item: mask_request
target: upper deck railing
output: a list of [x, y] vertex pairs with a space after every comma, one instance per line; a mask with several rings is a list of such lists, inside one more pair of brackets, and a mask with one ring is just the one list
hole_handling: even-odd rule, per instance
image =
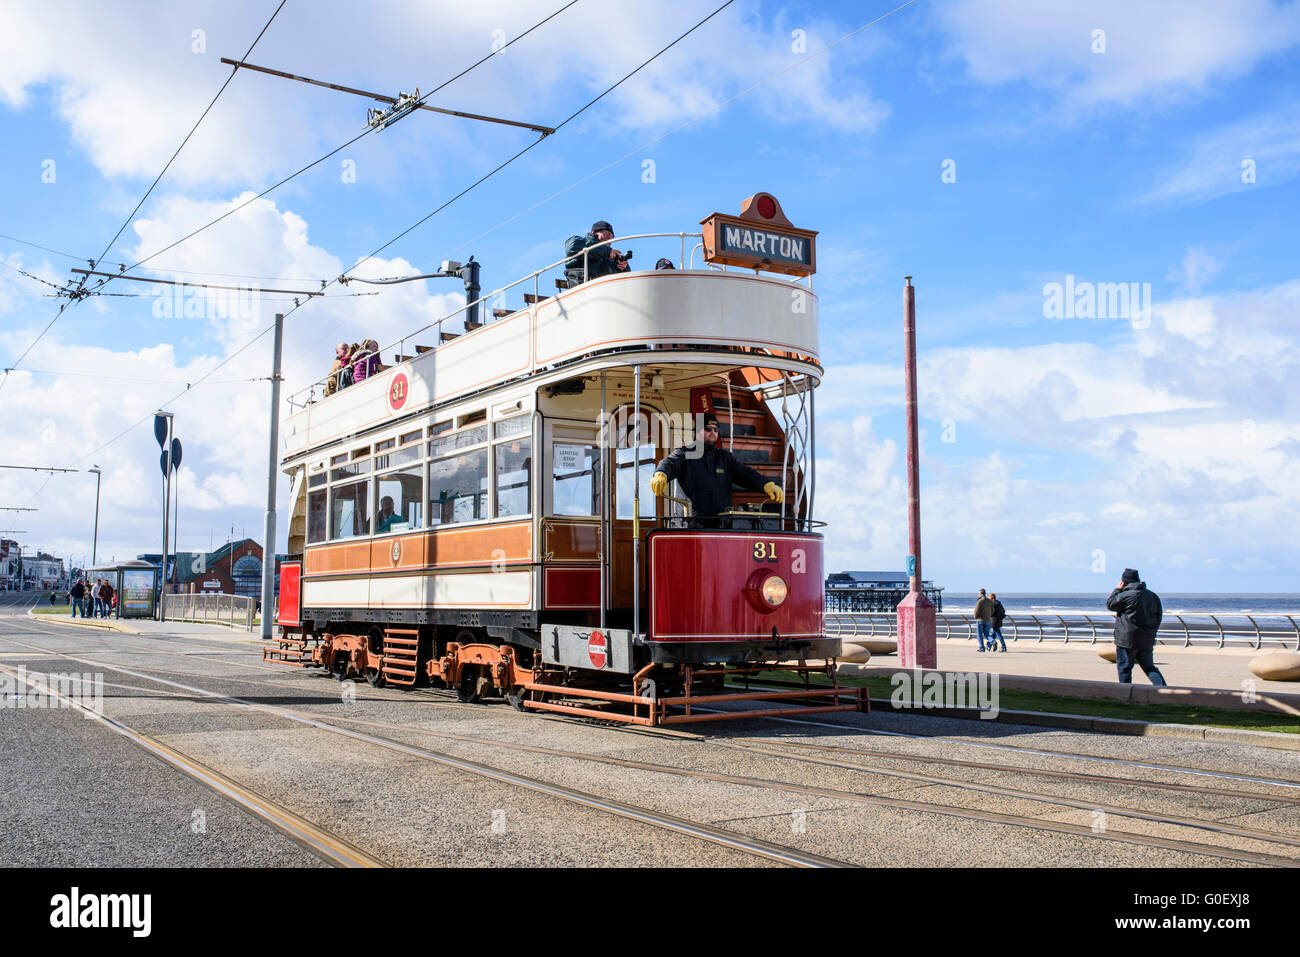
[[[431, 330], [435, 331], [438, 342], [434, 349], [441, 345], [441, 336], [445, 322], [463, 317], [471, 307], [478, 306], [485, 325], [493, 321], [490, 304], [511, 290], [532, 282], [534, 302], [525, 305], [514, 312], [521, 312], [536, 308], [541, 300], [542, 278], [556, 269], [561, 270], [572, 257], [566, 257], [539, 268], [507, 285], [497, 288], [384, 346], [378, 350], [379, 355], [396, 350], [397, 355], [407, 357], [394, 365], [401, 365], [415, 358], [406, 354], [407, 343]], [[624, 236], [594, 244], [583, 251], [584, 274], [586, 270], [586, 260], [592, 249], [612, 244], [644, 239], [676, 239], [680, 242], [679, 261], [684, 269], [694, 269], [695, 255], [703, 249], [703, 234], [686, 232], [658, 232]], [[325, 388], [330, 381], [340, 374], [335, 371], [288, 396], [289, 412], [294, 412], [323, 397]], [[687, 239], [700, 240], [691, 247], [689, 265], [687, 258]], [[787, 281], [794, 285], [802, 280], [773, 275], [771, 278]], [[726, 265], [700, 264], [724, 272], [729, 271]], [[810, 275], [806, 280], [808, 288], [813, 287]], [[630, 275], [634, 270], [629, 270], [619, 275]]]

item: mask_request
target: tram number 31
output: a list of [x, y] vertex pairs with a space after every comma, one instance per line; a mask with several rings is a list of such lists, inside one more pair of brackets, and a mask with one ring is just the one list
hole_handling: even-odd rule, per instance
[[753, 550], [753, 559], [757, 562], [778, 562], [778, 557], [775, 542], [769, 542], [759, 541], [754, 543]]

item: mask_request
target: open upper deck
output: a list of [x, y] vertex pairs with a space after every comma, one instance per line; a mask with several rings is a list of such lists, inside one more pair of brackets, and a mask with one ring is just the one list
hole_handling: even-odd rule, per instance
[[[287, 459], [399, 418], [404, 418], [508, 382], [600, 356], [617, 354], [617, 362], [628, 362], [629, 353], [652, 350], [654, 362], [700, 361], [700, 352], [728, 354], [720, 362], [757, 364], [819, 378], [817, 300], [809, 285], [781, 277], [723, 268], [635, 271], [598, 278], [548, 298], [540, 298], [542, 276], [563, 266], [561, 260], [479, 300], [485, 306], [516, 285], [532, 289], [534, 302], [409, 358], [406, 346], [422, 336], [442, 339], [444, 323], [450, 329], [459, 326], [459, 310], [381, 350], [383, 358], [405, 357], [367, 379], [327, 397], [324, 393], [326, 378], [291, 397], [284, 452]], [[699, 234], [671, 234], [683, 242]]]

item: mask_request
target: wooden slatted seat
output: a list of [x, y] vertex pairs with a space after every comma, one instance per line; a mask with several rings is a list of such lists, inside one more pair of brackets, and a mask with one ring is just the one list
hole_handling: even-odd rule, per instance
[[546, 296], [539, 296], [534, 294], [524, 293], [523, 296], [525, 303], [530, 305], [540, 303], [552, 297]]
[[416, 345], [415, 348], [417, 355], [421, 355], [432, 350], [434, 347], [420, 345]]
[[459, 337], [460, 333], [450, 332], [442, 332], [440, 335], [441, 342], [448, 342]]

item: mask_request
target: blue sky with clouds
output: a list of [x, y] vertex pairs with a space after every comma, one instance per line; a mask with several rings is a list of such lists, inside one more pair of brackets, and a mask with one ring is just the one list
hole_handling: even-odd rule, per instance
[[[901, 568], [906, 551], [902, 446], [901, 287], [910, 274], [918, 290], [925, 573], [953, 589], [1105, 591], [1129, 564], [1164, 591], [1294, 590], [1298, 550], [1287, 521], [1300, 506], [1300, 428], [1296, 424], [1300, 287], [1294, 236], [1300, 168], [1300, 111], [1295, 102], [1300, 6], [1293, 2], [916, 2], [818, 55], [812, 54], [898, 5], [737, 2], [589, 112], [366, 264], [371, 275], [395, 275], [477, 255], [490, 289], [560, 256], [563, 238], [605, 217], [622, 233], [688, 229], [761, 189], [775, 193], [794, 222], [818, 230], [825, 380], [819, 402], [819, 508], [827, 518], [829, 568]], [[0, 11], [0, 232], [80, 257], [97, 257], [229, 72], [218, 58], [240, 56], [276, 6], [268, 2], [154, 4], [134, 18], [105, 18], [92, 4], [16, 2]], [[252, 318], [159, 318], [151, 297], [91, 299], [68, 309], [0, 391], [10, 461], [106, 468], [100, 550], [121, 556], [155, 548], [156, 450], [147, 424], [100, 448], [254, 336], [284, 304], [264, 301]], [[275, 277], [283, 287], [335, 276], [531, 141], [532, 134], [421, 112], [359, 142], [154, 262], [165, 270]], [[352, 137], [363, 127], [366, 100], [241, 72], [105, 260], [141, 259]], [[432, 88], [560, 4], [486, 3], [463, 9], [381, 2], [359, 18], [353, 5], [287, 2], [249, 61], [380, 92]], [[553, 125], [714, 8], [714, 4], [580, 3], [430, 99], [437, 105]], [[172, 405], [186, 449], [180, 547], [261, 529], [266, 384], [268, 358], [265, 338]], [[289, 390], [324, 374], [336, 338], [391, 340], [454, 306], [454, 283], [310, 303], [290, 318], [285, 352]], [[58, 309], [19, 268], [59, 284], [81, 262], [0, 237], [0, 357], [10, 366]], [[94, 494], [85, 477], [0, 474], [0, 505], [37, 503], [24, 542], [84, 554]], [[1045, 285], [1150, 284], [1149, 315], [1058, 318], [1045, 311]], [[633, 242], [641, 266], [670, 250]]]

